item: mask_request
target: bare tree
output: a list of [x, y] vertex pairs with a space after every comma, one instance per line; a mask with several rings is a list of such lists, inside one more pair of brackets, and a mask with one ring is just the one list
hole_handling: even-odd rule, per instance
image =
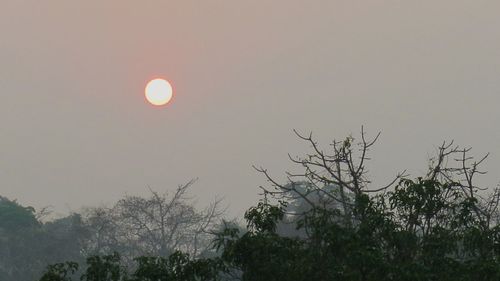
[[86, 228], [88, 229], [89, 237], [82, 250], [84, 256], [88, 256], [98, 254], [108, 254], [114, 252], [127, 252], [126, 250], [127, 244], [123, 243], [120, 234], [118, 220], [112, 208], [108, 208], [104, 206], [88, 208], [83, 211], [83, 215]]
[[[358, 200], [369, 194], [384, 194], [403, 184], [408, 179], [404, 171], [396, 175], [394, 179], [384, 186], [373, 186], [367, 176], [368, 171], [366, 165], [370, 159], [369, 154], [370, 150], [376, 142], [380, 133], [372, 139], [368, 139], [362, 126], [360, 140], [356, 142], [355, 137], [349, 136], [341, 141], [334, 140], [330, 145], [330, 149], [324, 150], [311, 134], [304, 135], [294, 131], [299, 138], [309, 144], [312, 151], [304, 156], [300, 157], [293, 157], [289, 155], [290, 160], [301, 167], [302, 172], [296, 173], [287, 173], [288, 182], [283, 184], [276, 181], [265, 168], [254, 168], [263, 173], [270, 183], [271, 187], [261, 187], [266, 199], [269, 197], [291, 203], [285, 210], [288, 214], [281, 223], [291, 222], [311, 211], [330, 209], [340, 210], [341, 218], [346, 225], [354, 225], [362, 219], [363, 212], [353, 212]], [[423, 182], [427, 181], [443, 189], [439, 194], [443, 198], [434, 198], [450, 204], [470, 204], [474, 219], [483, 231], [499, 225], [500, 219], [500, 188], [490, 189], [479, 186], [476, 182], [477, 177], [485, 173], [480, 167], [488, 155], [475, 159], [469, 155], [471, 148], [463, 148], [456, 146], [451, 142], [444, 142], [437, 150], [436, 156], [430, 159], [428, 174], [416, 179]], [[419, 210], [411, 210], [401, 218], [408, 218], [407, 230], [425, 233], [437, 226], [445, 226], [453, 223], [449, 214], [423, 213]], [[291, 227], [284, 225], [283, 230], [296, 234], [303, 235], [304, 233], [290, 231]], [[464, 201], [457, 201], [458, 196]], [[456, 208], [464, 207], [460, 205]], [[492, 193], [487, 194], [488, 190]]]
[[[263, 173], [271, 184], [272, 188], [261, 187], [265, 195], [271, 195], [276, 198], [291, 200], [300, 199], [309, 205], [311, 210], [320, 207], [340, 205], [346, 224], [352, 224], [355, 219], [352, 215], [355, 199], [364, 194], [384, 191], [395, 184], [403, 176], [404, 171], [396, 176], [389, 184], [373, 188], [369, 186], [370, 182], [367, 176], [366, 162], [370, 160], [368, 153], [379, 137], [380, 132], [372, 139], [368, 139], [362, 126], [360, 141], [356, 143], [354, 137], [350, 136], [341, 141], [333, 140], [330, 151], [324, 151], [310, 133], [309, 135], [303, 135], [294, 130], [295, 134], [311, 146], [312, 152], [302, 157], [293, 157], [289, 155], [290, 161], [303, 167], [303, 173], [287, 173], [288, 183], [280, 185], [265, 168], [254, 168]], [[315, 195], [316, 200], [311, 200], [311, 194]]]
[[490, 194], [485, 194], [490, 188], [478, 186], [476, 182], [476, 177], [487, 173], [481, 169], [481, 165], [488, 157], [489, 153], [478, 159], [476, 159], [470, 155], [471, 148], [463, 148], [456, 146], [452, 140], [451, 142], [444, 142], [438, 147], [436, 156], [430, 159], [429, 171], [426, 176], [427, 179], [443, 182], [460, 191], [464, 197], [479, 204], [472, 204], [473, 212], [483, 228], [487, 229], [493, 225], [497, 225], [499, 216], [500, 189], [497, 187], [492, 190]]
[[94, 235], [92, 243], [94, 249], [102, 249], [106, 251], [115, 250], [131, 257], [142, 255], [167, 256], [175, 250], [181, 250], [193, 256], [199, 256], [208, 250], [212, 235], [210, 231], [220, 220], [224, 211], [221, 207], [221, 200], [217, 199], [203, 210], [197, 210], [192, 199], [187, 194], [188, 189], [196, 180], [192, 180], [187, 183], [179, 186], [173, 194], [159, 192], [149, 189], [150, 193], [148, 197], [128, 196], [120, 200], [111, 208], [93, 209], [87, 221], [94, 229]]

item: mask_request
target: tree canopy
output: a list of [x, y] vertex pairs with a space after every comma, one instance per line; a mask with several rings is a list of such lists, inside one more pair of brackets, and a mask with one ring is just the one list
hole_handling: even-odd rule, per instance
[[130, 281], [161, 280], [239, 280], [252, 281], [263, 280], [278, 281], [327, 280], [360, 281], [396, 280], [401, 281], [500, 280], [500, 237], [499, 212], [500, 192], [498, 188], [487, 188], [476, 185], [476, 177], [484, 173], [480, 167], [486, 156], [476, 160], [470, 155], [470, 148], [461, 148], [450, 143], [443, 143], [437, 150], [436, 156], [430, 159], [428, 173], [413, 178], [402, 171], [387, 185], [373, 186], [368, 177], [367, 168], [370, 150], [379, 136], [369, 141], [362, 129], [360, 140], [351, 137], [331, 143], [330, 150], [323, 150], [312, 136], [297, 135], [311, 146], [311, 153], [301, 157], [291, 157], [292, 161], [302, 167], [303, 173], [287, 173], [288, 181], [280, 184], [266, 169], [257, 168], [269, 181], [270, 185], [262, 188], [262, 199], [245, 213], [246, 228], [229, 223], [217, 232], [212, 245], [217, 256], [198, 257], [176, 250], [167, 256], [156, 255], [136, 257], [133, 264], [124, 264], [118, 254], [90, 256], [82, 267], [70, 262], [52, 265], [40, 280], [70, 280], [80, 270], [82, 281], [126, 280]]

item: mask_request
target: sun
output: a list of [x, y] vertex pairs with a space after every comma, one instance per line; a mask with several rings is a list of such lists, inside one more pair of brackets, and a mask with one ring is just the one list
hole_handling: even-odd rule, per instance
[[166, 104], [172, 99], [173, 93], [172, 87], [168, 81], [164, 79], [158, 78], [152, 80], [148, 82], [145, 88], [145, 96], [148, 102], [152, 104], [157, 106], [161, 106]]

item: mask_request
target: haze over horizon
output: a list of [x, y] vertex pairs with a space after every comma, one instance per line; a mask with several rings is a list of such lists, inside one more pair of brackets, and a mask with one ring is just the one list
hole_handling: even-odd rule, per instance
[[[267, 167], [279, 180], [291, 166], [287, 154], [302, 155], [310, 148], [294, 136], [292, 129], [314, 133], [325, 147], [333, 138], [340, 139], [351, 133], [356, 137], [363, 124], [370, 137], [382, 130], [381, 138], [372, 152], [372, 162], [368, 164], [375, 184], [383, 184], [405, 167], [415, 177], [426, 171], [427, 158], [443, 140], [455, 140], [456, 144], [473, 148], [472, 154], [479, 157], [488, 152], [486, 184], [496, 186], [500, 178], [495, 175], [500, 169], [500, 132], [497, 122], [500, 118], [500, 32], [500, 2], [496, 1], [335, 1], [252, 1], [168, 2], [164, 1], [19, 1], [3, 1], [0, 17], [0, 195], [38, 208], [50, 205], [59, 213], [116, 201], [126, 194], [144, 194], [149, 186], [156, 190], [171, 190], [193, 178], [199, 178], [191, 192], [202, 205], [217, 196], [224, 197], [232, 215], [240, 215], [258, 199], [259, 185], [266, 184], [264, 179], [251, 165]], [[143, 92], [148, 79], [163, 76], [173, 84], [174, 100], [164, 108], [153, 108], [145, 102]]]

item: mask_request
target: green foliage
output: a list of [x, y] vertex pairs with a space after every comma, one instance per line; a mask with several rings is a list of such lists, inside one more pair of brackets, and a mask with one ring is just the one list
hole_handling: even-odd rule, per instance
[[357, 195], [353, 216], [358, 218], [352, 226], [341, 223], [342, 213], [335, 209], [316, 208], [307, 214], [298, 222], [297, 227], [305, 229], [308, 234], [307, 239], [282, 237], [273, 232], [276, 221], [282, 217], [279, 206], [273, 206], [262, 202], [248, 212], [246, 217], [251, 231], [241, 236], [235, 235], [235, 230], [222, 232], [218, 242], [223, 241], [224, 252], [222, 256], [226, 262], [241, 270], [243, 280], [437, 280], [472, 280], [480, 271], [482, 280], [497, 280], [500, 273], [500, 239], [499, 226], [488, 227], [483, 224], [484, 218], [478, 217], [479, 202], [473, 198], [466, 197], [457, 184], [419, 178], [414, 181], [404, 178], [393, 191], [370, 197], [365, 194]]
[[[247, 225], [246, 231], [228, 223], [219, 231], [213, 244], [219, 256], [206, 259], [194, 259], [185, 253], [175, 252], [167, 257], [140, 257], [135, 259], [136, 266], [127, 270], [121, 265], [119, 256], [90, 257], [81, 281], [168, 281], [172, 280], [315, 281], [337, 280], [344, 281], [457, 281], [473, 280], [496, 281], [500, 279], [500, 188], [488, 196], [473, 183], [472, 179], [483, 159], [468, 166], [467, 149], [463, 150], [443, 144], [435, 161], [437, 166], [431, 168], [428, 175], [414, 179], [399, 177], [390, 188], [368, 190], [363, 163], [367, 160], [366, 153], [373, 143], [362, 138], [360, 164], [355, 163], [354, 149], [356, 145], [352, 136], [341, 142], [333, 142], [334, 155], [324, 154], [310, 137], [299, 136], [311, 144], [316, 153], [295, 161], [306, 169], [302, 177], [305, 181], [281, 185], [268, 176], [266, 170], [261, 170], [273, 185], [274, 191], [266, 191], [264, 199], [245, 213]], [[60, 280], [69, 281], [67, 272], [74, 273], [65, 264], [49, 268], [41, 281]], [[459, 167], [444, 167], [447, 158], [459, 153]], [[279, 233], [279, 227], [285, 223], [291, 224], [297, 229], [288, 233]], [[298, 206], [295, 211], [290, 206]]]
[[21, 206], [16, 202], [0, 196], [0, 280], [13, 281], [28, 281], [36, 279], [48, 264], [54, 263], [66, 260], [75, 260], [80, 261], [81, 239], [85, 234], [81, 228], [81, 221], [79, 215], [71, 215], [67, 217], [55, 220], [49, 223], [43, 223], [38, 221], [33, 208]]
[[[81, 274], [80, 281], [187, 281], [210, 280], [220, 280], [220, 275], [226, 271], [224, 264], [219, 258], [207, 259], [192, 259], [186, 254], [176, 251], [167, 258], [161, 257], [139, 257], [135, 259], [137, 263], [132, 273], [128, 272], [126, 267], [122, 265], [120, 256], [116, 253], [112, 255], [94, 256], [87, 258], [85, 271]], [[72, 281], [77, 279], [78, 264], [73, 262], [67, 262], [50, 265], [39, 281]]]
[[281, 201], [281, 206], [275, 206], [268, 204], [264, 201], [260, 201], [255, 207], [251, 207], [245, 214], [244, 218], [248, 221], [247, 227], [252, 230], [259, 232], [273, 232], [276, 230], [276, 226], [277, 222], [283, 218], [284, 213], [283, 209], [286, 203]]
[[35, 210], [31, 207], [24, 207], [18, 204], [17, 202], [8, 200], [8, 199], [0, 196], [0, 229], [8, 230], [14, 232], [21, 231], [27, 228], [35, 227], [39, 224], [34, 214]]
[[125, 271], [120, 264], [120, 257], [116, 252], [112, 255], [98, 256], [92, 256], [87, 259], [87, 270], [82, 276], [81, 281], [118, 281], [123, 280]]
[[67, 262], [63, 263], [60, 263], [52, 265], [49, 265], [46, 272], [39, 281], [70, 281], [72, 280], [71, 276], [75, 274], [78, 269], [78, 264], [74, 262]]
[[[355, 207], [352, 216], [358, 218], [351, 224], [343, 223], [343, 213], [334, 208], [313, 208], [297, 222], [297, 228], [305, 230], [307, 237], [285, 237], [276, 232], [276, 224], [283, 219], [286, 201], [273, 206], [266, 200], [249, 209], [245, 215], [249, 230], [243, 234], [238, 228], [228, 226], [219, 233], [214, 245], [219, 249], [220, 257], [208, 259], [192, 259], [186, 254], [175, 252], [167, 258], [159, 257], [138, 257], [135, 269], [128, 276], [117, 255], [88, 257], [86, 270], [82, 277], [82, 281], [137, 281], [202, 280], [229, 280], [230, 276], [237, 276], [246, 281], [268, 280], [273, 281], [333, 280], [360, 281], [396, 280], [401, 281], [500, 280], [500, 226], [484, 224], [485, 218], [481, 217], [479, 201], [466, 196], [456, 184], [418, 178], [414, 180], [404, 179], [391, 191], [373, 196], [361, 194], [355, 197]], [[74, 273], [77, 267], [70, 263], [51, 266], [40, 281], [69, 281], [68, 273]]]
[[187, 281], [206, 280], [218, 280], [219, 272], [224, 270], [224, 267], [221, 261], [217, 259], [200, 259], [194, 260], [190, 259], [188, 255], [180, 252], [175, 252], [167, 258], [159, 257], [141, 257], [137, 258], [138, 266], [132, 276], [131, 281], [170, 281], [183, 280]]

